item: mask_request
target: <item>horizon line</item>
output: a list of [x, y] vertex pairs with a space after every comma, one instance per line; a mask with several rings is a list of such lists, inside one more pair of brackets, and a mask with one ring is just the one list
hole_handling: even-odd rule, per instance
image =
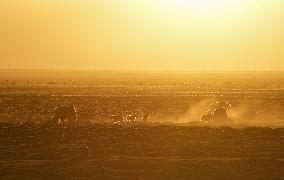
[[82, 69], [62, 68], [63, 69], [55, 68], [0, 68], [0, 71], [91, 71], [96, 72], [94, 71], [101, 72], [154, 72], [181, 73], [235, 73], [253, 73], [264, 72], [269, 73], [267, 72], [274, 73], [284, 73], [284, 70], [178, 70], [160, 69], [162, 70], [156, 69]]

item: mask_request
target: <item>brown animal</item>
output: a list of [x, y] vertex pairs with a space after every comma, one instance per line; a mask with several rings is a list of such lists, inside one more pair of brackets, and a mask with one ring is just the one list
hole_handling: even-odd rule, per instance
[[123, 116], [121, 115], [112, 115], [111, 117], [112, 123], [116, 124], [123, 123], [125, 121]]
[[206, 115], [202, 115], [200, 119], [205, 122], [211, 122], [213, 119], [213, 115], [211, 114], [204, 114]]
[[218, 108], [213, 111], [213, 113], [206, 114], [202, 116], [201, 115], [201, 120], [208, 123], [223, 124], [227, 124], [229, 122], [229, 118], [227, 112], [225, 108]]
[[223, 122], [228, 120], [228, 116], [227, 111], [225, 108], [217, 108], [219, 109], [215, 109], [212, 115], [213, 115], [213, 121], [221, 121]]
[[149, 117], [149, 113], [145, 114], [142, 116], [142, 122], [147, 122]]
[[137, 114], [136, 113], [134, 114], [129, 114], [125, 116], [118, 114], [120, 115], [112, 115], [111, 117], [112, 123], [116, 124], [127, 123], [131, 123], [135, 122], [137, 118]]
[[52, 122], [54, 123], [61, 124], [75, 125], [77, 122], [77, 113], [75, 108], [73, 107], [66, 106], [62, 106], [60, 107], [56, 107], [53, 112]]
[[224, 124], [224, 125], [230, 122], [230, 120], [227, 113], [227, 110], [231, 108], [231, 105], [227, 102], [217, 102], [213, 104], [212, 104], [210, 108], [207, 112], [206, 114], [202, 115], [200, 119], [205, 122], [209, 123], [220, 124]]
[[211, 105], [209, 111], [213, 112], [215, 109], [224, 108], [228, 111], [231, 107], [231, 104], [225, 101], [220, 101], [216, 102], [212, 104]]
[[135, 122], [137, 118], [137, 114], [133, 114], [131, 115], [127, 115], [125, 119], [126, 119], [126, 122]]

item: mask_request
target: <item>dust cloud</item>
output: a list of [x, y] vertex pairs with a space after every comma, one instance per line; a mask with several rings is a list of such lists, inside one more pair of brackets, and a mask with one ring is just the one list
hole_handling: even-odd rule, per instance
[[186, 113], [179, 117], [177, 123], [190, 123], [196, 121], [198, 121], [203, 114], [205, 114], [213, 103], [217, 101], [216, 100], [215, 98], [207, 98], [205, 99], [200, 101], [200, 102], [190, 105], [190, 106], [186, 112]]
[[271, 106], [266, 105], [266, 102], [262, 100], [252, 101], [245, 100], [241, 100], [233, 106], [228, 112], [229, 117], [231, 118], [234, 123], [234, 125], [245, 126], [269, 127], [273, 127], [282, 126], [281, 122], [277, 122], [277, 119], [275, 111]]
[[[277, 123], [275, 114], [272, 107], [267, 107], [266, 102], [262, 100], [252, 101], [242, 99], [234, 102], [228, 102], [233, 106], [229, 109], [227, 109], [228, 116], [232, 123], [230, 126], [235, 128], [240, 127], [254, 126], [259, 127], [279, 127], [284, 125], [280, 122]], [[201, 122], [200, 119], [201, 116], [207, 113], [213, 103], [220, 101], [215, 98], [208, 98], [200, 101], [196, 103], [191, 105], [185, 113], [178, 117], [176, 123], [181, 123], [192, 124], [197, 125], [193, 122]], [[211, 124], [205, 124], [209, 126]]]

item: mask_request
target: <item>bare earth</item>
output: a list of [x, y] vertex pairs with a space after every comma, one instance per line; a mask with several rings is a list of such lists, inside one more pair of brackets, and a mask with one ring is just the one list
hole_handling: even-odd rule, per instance
[[[201, 91], [187, 87], [175, 85], [167, 86], [140, 86], [111, 86], [107, 85], [90, 87], [28, 86], [1, 86], [0, 97], [0, 179], [284, 179], [284, 93], [282, 89], [256, 89], [245, 90], [239, 89], [219, 90], [209, 89]], [[216, 100], [225, 100], [230, 102], [234, 108], [228, 113], [236, 123], [236, 127], [200, 127], [191, 125], [192, 121], [198, 120], [199, 116], [206, 110], [206, 103]], [[72, 104], [77, 109], [80, 125], [76, 127], [53, 126], [45, 124], [51, 116], [51, 112], [55, 106]], [[110, 123], [110, 115], [118, 112], [127, 114], [136, 113], [140, 114], [147, 113], [151, 114], [150, 122], [146, 124], [122, 125], [114, 125]]]

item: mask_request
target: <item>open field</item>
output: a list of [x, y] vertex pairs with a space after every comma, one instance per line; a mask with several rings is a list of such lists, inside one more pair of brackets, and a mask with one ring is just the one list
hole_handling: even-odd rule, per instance
[[[159, 179], [282, 179], [284, 174], [284, 93], [281, 80], [260, 77], [254, 80], [228, 79], [224, 80], [220, 79], [213, 82], [206, 79], [189, 80], [181, 78], [168, 81], [153, 77], [154, 81], [135, 79], [126, 80], [122, 79], [98, 80], [93, 83], [89, 80], [74, 80], [72, 84], [64, 84], [65, 80], [60, 79], [32, 80], [27, 84], [26, 80], [12, 80], [5, 84], [4, 79], [0, 89], [0, 179]], [[227, 112], [234, 122], [234, 127], [202, 127], [192, 126], [192, 122], [198, 120], [211, 103], [220, 100], [229, 101], [232, 105], [232, 109]], [[44, 124], [52, 117], [52, 110], [59, 105], [72, 105], [77, 109], [80, 126], [74, 127], [54, 126]], [[140, 116], [146, 113], [150, 113], [149, 123], [130, 125], [114, 125], [110, 123], [110, 116], [117, 113], [126, 114], [136, 113]]]

